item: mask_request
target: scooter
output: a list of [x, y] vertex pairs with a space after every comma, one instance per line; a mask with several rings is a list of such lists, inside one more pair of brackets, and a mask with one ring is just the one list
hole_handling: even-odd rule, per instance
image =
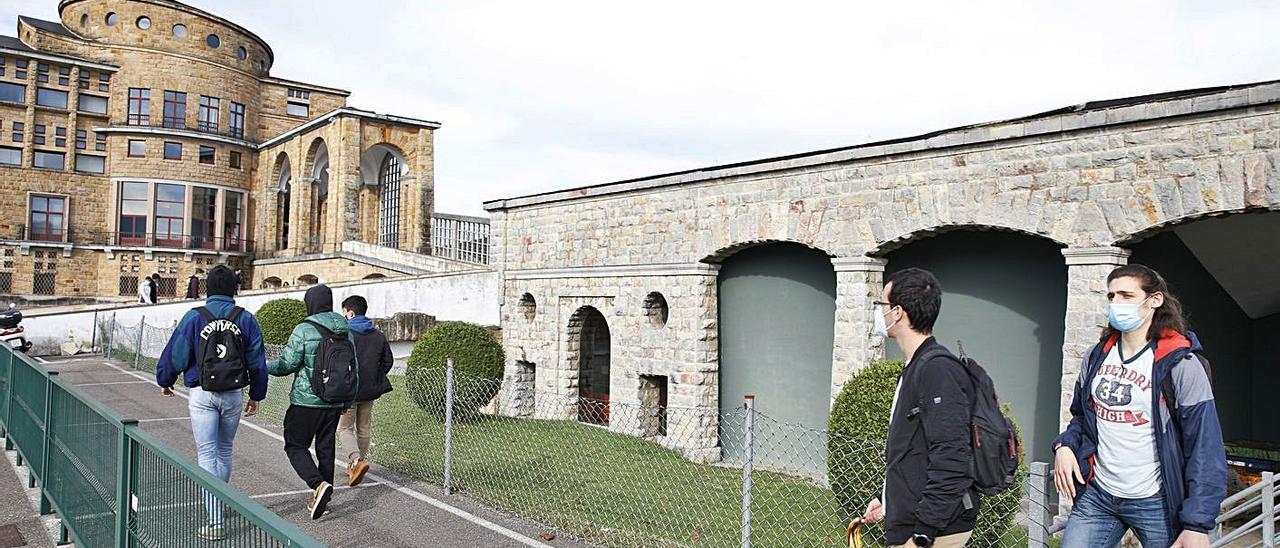
[[15, 304], [11, 303], [6, 311], [0, 313], [0, 343], [7, 345], [15, 351], [26, 353], [31, 349], [32, 344], [25, 336], [25, 329], [20, 324], [23, 318], [22, 314], [18, 309]]

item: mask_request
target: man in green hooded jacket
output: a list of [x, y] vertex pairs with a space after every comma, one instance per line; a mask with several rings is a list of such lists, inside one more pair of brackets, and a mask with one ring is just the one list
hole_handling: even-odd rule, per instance
[[[311, 384], [317, 351], [322, 339], [320, 331], [308, 321], [318, 323], [338, 335], [350, 337], [347, 320], [344, 316], [333, 311], [333, 297], [331, 289], [324, 285], [317, 285], [306, 291], [304, 301], [309, 315], [304, 322], [295, 327], [278, 359], [268, 364], [268, 373], [273, 376], [294, 375], [289, 406], [284, 419], [285, 451], [294, 470], [313, 492], [307, 508], [312, 519], [317, 519], [324, 514], [333, 493], [336, 431], [343, 409], [349, 406], [351, 402], [337, 403], [326, 402], [316, 395]], [[317, 462], [312, 459], [309, 450], [314, 441]]]

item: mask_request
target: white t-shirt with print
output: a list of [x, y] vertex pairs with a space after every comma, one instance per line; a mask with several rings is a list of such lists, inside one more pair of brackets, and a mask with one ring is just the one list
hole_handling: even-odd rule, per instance
[[1122, 360], [1121, 345], [1118, 341], [1108, 354], [1093, 381], [1091, 387], [1093, 409], [1097, 417], [1098, 443], [1094, 480], [1110, 495], [1125, 498], [1147, 498], [1159, 493], [1161, 480], [1159, 461], [1155, 444], [1154, 417], [1152, 411], [1152, 390], [1159, 387], [1153, 387], [1151, 374], [1154, 360], [1154, 346], [1148, 345], [1136, 355]]

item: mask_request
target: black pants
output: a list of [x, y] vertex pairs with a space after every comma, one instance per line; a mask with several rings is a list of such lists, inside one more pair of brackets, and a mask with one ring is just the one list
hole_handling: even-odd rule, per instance
[[[315, 489], [322, 482], [333, 484], [334, 478], [335, 446], [335, 435], [341, 414], [341, 408], [313, 408], [290, 405], [285, 415], [284, 426], [285, 450], [292, 466], [297, 474], [311, 489]], [[309, 451], [314, 440], [317, 463], [313, 460]]]

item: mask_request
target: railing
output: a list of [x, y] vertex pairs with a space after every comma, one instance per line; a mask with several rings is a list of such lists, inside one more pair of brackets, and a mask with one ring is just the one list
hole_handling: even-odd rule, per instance
[[112, 232], [97, 230], [67, 230], [69, 229], [33, 231], [27, 225], [18, 224], [14, 233], [14, 239], [21, 241], [113, 246], [162, 247], [183, 249], [240, 252], [253, 252], [253, 241], [246, 239], [157, 232]]
[[40, 513], [56, 512], [61, 519], [64, 539], [84, 547], [177, 546], [215, 545], [198, 537], [203, 528], [218, 522], [225, 537], [217, 546], [323, 546], [305, 533], [184, 458], [177, 451], [138, 428], [138, 420], [123, 418], [22, 354], [0, 344], [0, 421], [6, 450], [16, 450], [19, 464], [29, 467], [28, 487], [40, 487]]
[[491, 235], [489, 220], [484, 218], [435, 213], [432, 217], [432, 254], [436, 256], [471, 263], [485, 265], [489, 264]]
[[193, 126], [187, 125], [185, 118], [130, 115], [126, 124], [113, 126], [117, 128], [142, 127], [149, 127], [189, 131], [198, 133], [228, 137], [235, 139], [245, 140], [245, 128], [238, 127], [223, 126], [215, 122], [199, 121]]

